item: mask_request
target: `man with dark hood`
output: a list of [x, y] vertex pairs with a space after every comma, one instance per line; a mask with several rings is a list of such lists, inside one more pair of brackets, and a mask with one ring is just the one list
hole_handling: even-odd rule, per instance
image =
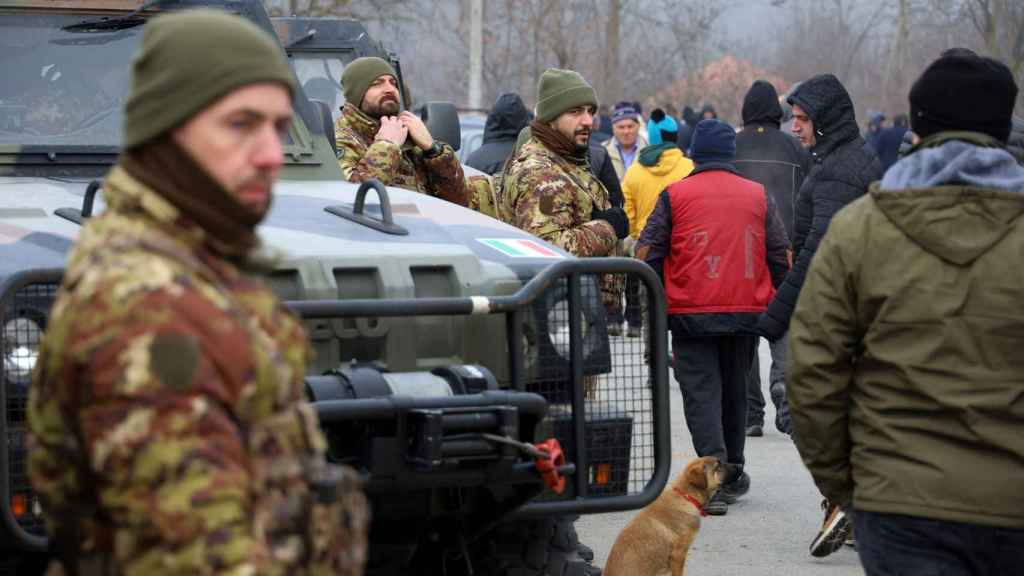
[[482, 146], [472, 153], [465, 164], [490, 175], [494, 175], [501, 169], [512, 152], [519, 133], [532, 120], [532, 114], [526, 109], [520, 96], [515, 93], [506, 93], [499, 96], [486, 120]]
[[997, 60], [959, 51], [944, 55], [929, 65], [909, 91], [911, 129], [922, 140], [861, 198], [837, 213], [811, 267], [792, 321], [789, 385], [796, 445], [817, 486], [829, 500], [852, 508], [858, 552], [867, 576], [916, 574], [973, 575], [1019, 574], [1024, 563], [1024, 493], [1020, 483], [1024, 462], [1024, 353], [1024, 287], [1019, 264], [1024, 248], [1024, 169], [1005, 148], [1018, 89], [1011, 70]]
[[210, 9], [158, 15], [147, 24], [132, 66], [132, 90], [125, 104], [123, 153], [102, 184], [107, 209], [85, 224], [72, 252], [48, 322], [29, 399], [30, 479], [40, 500], [60, 568], [51, 566], [52, 574], [333, 574], [362, 575], [366, 546], [367, 506], [352, 471], [325, 462], [326, 441], [303, 391], [309, 347], [302, 325], [253, 273], [268, 266], [258, 255], [257, 226], [269, 209], [273, 185], [283, 162], [283, 140], [290, 126], [295, 80], [279, 45], [255, 25], [236, 16]]
[[[742, 108], [743, 128], [736, 136], [736, 167], [744, 177], [762, 184], [772, 197], [786, 230], [787, 240], [793, 237], [793, 214], [796, 195], [811, 165], [809, 154], [796, 139], [780, 130], [783, 112], [776, 89], [772, 84], [763, 80], [757, 80], [752, 85], [745, 97]], [[791, 429], [785, 397], [785, 338], [780, 338], [770, 343], [772, 362], [770, 373], [770, 394], [776, 409], [775, 425], [778, 430], [788, 434]], [[748, 399], [747, 432], [749, 436], [759, 436], [763, 434], [765, 400], [762, 392], [759, 365], [756, 356], [748, 381]]]
[[663, 277], [672, 341], [675, 376], [683, 396], [685, 418], [697, 456], [716, 456], [728, 470], [720, 488], [705, 508], [709, 514], [724, 515], [730, 505], [749, 490], [750, 479], [745, 470], [746, 381], [758, 339], [750, 330], [759, 313], [763, 311], [787, 269], [787, 238], [771, 197], [760, 184], [741, 177], [732, 162], [735, 156], [735, 131], [726, 123], [713, 119], [700, 121], [695, 130], [691, 155], [696, 167], [686, 178], [669, 186], [662, 192], [637, 244], [637, 257], [648, 262]]
[[402, 96], [395, 71], [389, 62], [377, 57], [362, 57], [345, 66], [341, 81], [346, 102], [334, 127], [339, 165], [345, 178], [353, 182], [361, 182], [373, 178], [389, 186], [396, 186], [428, 194], [461, 205], [468, 205], [471, 187], [465, 182], [463, 170], [452, 146], [434, 139], [421, 119], [402, 107], [400, 103]]
[[[785, 333], [815, 252], [836, 212], [866, 193], [869, 184], [881, 178], [883, 169], [876, 153], [859, 134], [853, 104], [847, 91], [835, 76], [827, 74], [813, 77], [800, 85], [788, 99], [793, 108], [794, 132], [803, 147], [811, 150], [814, 166], [804, 181], [798, 194], [794, 220], [794, 263], [767, 310], [759, 319], [758, 330], [769, 339], [780, 339]], [[838, 503], [822, 501], [825, 516], [821, 531], [811, 544], [811, 555], [826, 556], [840, 547], [848, 533], [848, 524]]]

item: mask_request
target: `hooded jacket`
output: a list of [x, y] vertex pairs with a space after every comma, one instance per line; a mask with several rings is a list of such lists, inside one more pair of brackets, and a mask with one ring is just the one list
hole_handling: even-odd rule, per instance
[[486, 119], [483, 138], [483, 145], [471, 154], [465, 164], [492, 176], [501, 169], [513, 150], [515, 142], [520, 131], [530, 123], [532, 117], [519, 95], [514, 93], [507, 93], [500, 96]]
[[811, 167], [811, 155], [802, 148], [796, 139], [779, 129], [783, 114], [775, 88], [766, 81], [758, 80], [753, 83], [744, 100], [742, 111], [744, 128], [736, 137], [736, 157], [734, 163], [742, 175], [763, 185], [772, 196], [785, 227], [788, 238], [792, 239], [794, 234], [794, 209], [797, 193]]
[[1024, 169], [989, 136], [939, 133], [894, 165], [870, 193], [837, 214], [812, 266], [791, 326], [788, 391], [797, 446], [823, 495], [835, 502], [853, 501], [855, 509], [1018, 529], [1024, 528], [1024, 493], [1019, 486], [1024, 463], [1024, 437], [1019, 428], [1024, 419], [1024, 313], [1024, 275], [1016, 264], [1024, 250]]
[[798, 193], [794, 214], [794, 263], [767, 310], [757, 324], [761, 333], [771, 338], [780, 338], [785, 332], [812, 259], [820, 241], [825, 235], [832, 217], [838, 210], [866, 193], [869, 184], [882, 176], [881, 164], [876, 153], [860, 136], [851, 99], [845, 89], [835, 76], [829, 74], [814, 77], [802, 83], [790, 97], [790, 103], [801, 107], [811, 118], [817, 142], [811, 150], [813, 164]]
[[625, 202], [624, 208], [630, 223], [630, 236], [635, 239], [639, 238], [649, 216], [654, 209], [660, 195], [669, 185], [686, 177], [694, 168], [693, 162], [684, 156], [681, 150], [673, 143], [647, 147], [640, 151], [637, 159], [626, 172], [622, 185], [622, 189]]

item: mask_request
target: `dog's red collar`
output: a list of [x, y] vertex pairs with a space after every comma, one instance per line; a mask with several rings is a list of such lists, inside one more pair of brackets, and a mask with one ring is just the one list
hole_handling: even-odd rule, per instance
[[699, 501], [690, 495], [682, 491], [678, 487], [672, 486], [673, 490], [679, 495], [695, 506], [698, 511], [702, 517], [707, 515], [705, 510]]

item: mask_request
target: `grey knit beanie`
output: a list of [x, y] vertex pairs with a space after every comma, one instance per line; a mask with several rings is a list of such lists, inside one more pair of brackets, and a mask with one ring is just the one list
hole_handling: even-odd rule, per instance
[[122, 148], [128, 149], [141, 145], [183, 123], [209, 104], [237, 88], [255, 83], [270, 82], [280, 83], [294, 96], [296, 91], [294, 76], [278, 43], [264, 31], [244, 18], [221, 11], [209, 9], [197, 9], [170, 13], [156, 17], [146, 24], [140, 47], [132, 62], [132, 80], [131, 91], [126, 101]]

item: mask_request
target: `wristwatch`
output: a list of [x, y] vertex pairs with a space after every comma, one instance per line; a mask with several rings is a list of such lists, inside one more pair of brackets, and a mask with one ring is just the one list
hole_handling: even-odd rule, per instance
[[436, 140], [434, 140], [430, 148], [423, 151], [423, 157], [427, 159], [431, 159], [437, 157], [443, 152], [443, 148], [440, 143]]

